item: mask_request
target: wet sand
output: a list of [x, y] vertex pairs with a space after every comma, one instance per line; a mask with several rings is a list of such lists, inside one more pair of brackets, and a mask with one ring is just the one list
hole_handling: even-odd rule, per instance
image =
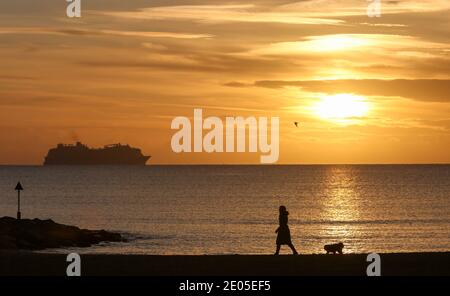
[[[296, 256], [286, 255], [275, 256], [271, 255], [233, 255], [177, 256], [127, 255], [82, 255], [82, 275], [100, 275], [181, 276], [293, 276], [316, 275], [366, 275], [366, 269], [368, 265], [365, 254], [347, 254], [345, 255], [300, 255]], [[381, 254], [381, 265], [382, 275], [450, 275], [450, 252], [448, 253], [421, 253]], [[67, 264], [65, 254], [47, 254], [27, 252], [0, 252], [0, 275], [65, 275]]]

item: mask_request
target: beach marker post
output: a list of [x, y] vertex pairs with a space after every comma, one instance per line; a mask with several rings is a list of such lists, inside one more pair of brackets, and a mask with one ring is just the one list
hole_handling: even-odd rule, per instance
[[23, 189], [23, 188], [20, 182], [18, 182], [15, 188], [15, 189], [18, 193], [18, 207], [17, 216], [17, 220], [21, 220], [20, 203], [20, 191], [24, 190]]

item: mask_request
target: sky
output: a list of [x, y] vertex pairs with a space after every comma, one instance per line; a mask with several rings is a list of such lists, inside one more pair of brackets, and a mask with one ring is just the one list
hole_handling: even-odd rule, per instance
[[367, 6], [371, 3], [363, 0], [296, 0], [225, 1], [211, 0], [96, 0], [82, 1], [82, 18], [66, 17], [66, 2], [61, 0], [16, 0], [0, 2], [0, 164], [41, 164], [49, 148], [61, 143], [80, 141], [94, 147], [118, 142], [141, 148], [144, 154], [153, 155], [150, 164], [258, 164], [261, 156], [257, 153], [174, 153], [171, 148], [171, 121], [180, 115], [192, 118], [194, 108], [202, 108], [205, 116], [280, 117], [280, 147], [279, 164], [428, 163], [450, 163], [450, 0], [381, 1], [381, 17], [367, 17]]

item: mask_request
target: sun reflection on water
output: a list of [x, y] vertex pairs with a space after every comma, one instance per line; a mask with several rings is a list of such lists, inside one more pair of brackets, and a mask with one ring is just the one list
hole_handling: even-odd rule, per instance
[[350, 240], [357, 234], [358, 230], [351, 226], [351, 222], [360, 220], [361, 199], [356, 183], [355, 178], [350, 167], [336, 166], [330, 166], [327, 171], [326, 176], [326, 183], [323, 189], [323, 196], [321, 205], [322, 209], [320, 213], [320, 220], [328, 222], [328, 226], [324, 226], [321, 230], [321, 236], [330, 238], [336, 241], [343, 241]]

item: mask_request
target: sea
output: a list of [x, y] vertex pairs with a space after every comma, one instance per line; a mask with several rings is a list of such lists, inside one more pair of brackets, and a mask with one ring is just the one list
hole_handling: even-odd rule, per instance
[[[94, 247], [48, 250], [44, 252], [66, 252], [120, 254], [156, 254], [163, 255], [204, 254], [271, 254], [275, 251], [276, 229], [278, 225], [278, 209], [281, 204], [289, 210], [289, 224], [293, 242], [300, 254], [324, 254], [324, 244], [344, 242], [344, 253], [433, 252], [450, 251], [450, 165], [218, 165], [150, 166], [139, 167], [89, 166], [0, 166], [0, 216], [17, 216], [17, 193], [14, 189], [19, 180], [24, 188], [21, 194], [21, 210], [23, 218], [51, 219], [56, 222], [91, 229], [103, 229], [120, 233], [130, 241], [123, 243], [103, 243]], [[281, 253], [290, 254], [289, 247], [282, 247]]]

